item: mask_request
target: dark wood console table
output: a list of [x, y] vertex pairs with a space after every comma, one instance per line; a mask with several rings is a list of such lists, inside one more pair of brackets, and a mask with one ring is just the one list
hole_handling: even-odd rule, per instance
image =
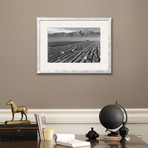
[[[105, 142], [100, 140], [99, 141], [100, 137], [96, 140], [92, 140], [90, 141], [91, 143], [91, 148], [148, 148], [148, 144], [147, 144], [139, 138], [138, 137], [134, 135], [130, 135], [130, 139], [132, 139], [125, 145], [121, 145], [120, 142], [114, 141], [108, 142], [110, 141]], [[10, 141], [12, 142], [4, 141], [0, 141], [0, 147], [3, 148], [65, 148], [67, 147], [55, 145], [50, 141], [41, 141], [43, 142], [35, 141]], [[87, 140], [85, 136], [76, 136], [77, 139], [83, 140]]]

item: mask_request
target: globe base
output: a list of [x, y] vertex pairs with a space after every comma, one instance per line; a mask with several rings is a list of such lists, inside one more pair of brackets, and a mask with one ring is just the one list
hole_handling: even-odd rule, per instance
[[114, 132], [112, 131], [107, 135], [110, 136], [117, 136], [115, 137], [120, 136], [119, 132], [118, 131]]

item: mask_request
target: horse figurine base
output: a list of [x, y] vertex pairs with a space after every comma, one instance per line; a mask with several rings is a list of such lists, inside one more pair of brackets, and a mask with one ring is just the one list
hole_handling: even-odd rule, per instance
[[6, 126], [7, 125], [14, 124], [30, 124], [32, 123], [28, 120], [23, 120], [21, 121], [17, 120], [19, 121], [16, 120], [14, 121], [5, 121]]
[[[10, 105], [11, 105], [12, 116], [12, 120], [10, 121], [6, 121], [5, 124], [31, 124], [31, 123], [27, 118], [28, 108], [24, 106], [16, 106], [14, 102], [11, 100], [9, 101], [5, 104]], [[16, 113], [21, 113], [21, 119], [19, 120], [14, 120], [15, 114]], [[23, 116], [25, 116], [25, 120], [21, 120], [23, 119]]]

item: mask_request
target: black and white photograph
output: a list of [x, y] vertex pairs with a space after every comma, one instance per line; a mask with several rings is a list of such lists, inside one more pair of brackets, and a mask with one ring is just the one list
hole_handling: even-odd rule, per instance
[[74, 73], [89, 74], [93, 73], [100, 74], [111, 74], [111, 63], [112, 59], [111, 54], [111, 18], [71, 18], [37, 17], [37, 74], [52, 74], [57, 73], [66, 74]]
[[99, 63], [101, 59], [100, 50], [100, 28], [48, 28], [48, 62], [50, 63], [54, 62], [55, 63]]
[[39, 113], [41, 114], [34, 114], [35, 116], [37, 126], [38, 124], [39, 132], [39, 136], [41, 140], [44, 140], [43, 131], [44, 128], [46, 128], [46, 117], [44, 113]]

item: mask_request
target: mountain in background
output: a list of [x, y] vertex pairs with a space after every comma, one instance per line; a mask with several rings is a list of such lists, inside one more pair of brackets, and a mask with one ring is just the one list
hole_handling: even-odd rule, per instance
[[100, 32], [98, 32], [87, 30], [81, 30], [77, 32], [64, 33], [66, 32], [57, 33], [53, 33], [53, 34], [48, 33], [48, 37], [98, 37], [100, 34]]

